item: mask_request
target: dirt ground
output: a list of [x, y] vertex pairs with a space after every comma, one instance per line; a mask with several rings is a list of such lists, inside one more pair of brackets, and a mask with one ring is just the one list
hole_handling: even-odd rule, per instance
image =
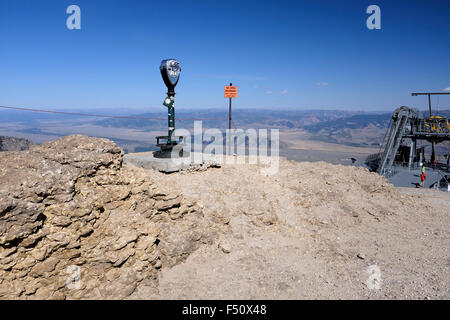
[[222, 217], [223, 229], [219, 240], [213, 245], [204, 245], [180, 264], [162, 271], [157, 293], [140, 287], [132, 297], [146, 299], [450, 299], [450, 238], [448, 232], [450, 228], [450, 194], [431, 190], [394, 188], [385, 178], [361, 168], [317, 162], [296, 162], [282, 159], [277, 175], [262, 176], [257, 165], [229, 165], [204, 171], [179, 173], [168, 175], [151, 171], [153, 178], [161, 184], [171, 184], [186, 196], [197, 200], [206, 213]]

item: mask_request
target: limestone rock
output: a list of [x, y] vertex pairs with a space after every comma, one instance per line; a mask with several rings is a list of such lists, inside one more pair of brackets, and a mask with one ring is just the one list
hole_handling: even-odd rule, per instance
[[106, 299], [119, 299], [129, 297], [141, 282], [156, 282], [161, 268], [170, 267], [182, 261], [203, 243], [208, 243], [216, 237], [215, 226], [216, 222], [202, 214], [202, 209], [191, 200], [184, 198], [174, 187], [157, 185], [146, 170], [123, 165], [123, 151], [110, 140], [74, 135], [33, 147], [25, 151], [0, 153], [0, 299]]

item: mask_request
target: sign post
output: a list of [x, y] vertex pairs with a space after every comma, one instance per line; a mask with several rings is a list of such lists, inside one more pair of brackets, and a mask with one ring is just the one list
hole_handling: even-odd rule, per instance
[[229, 86], [224, 86], [224, 96], [225, 98], [229, 98], [229, 117], [228, 130], [229, 128], [228, 137], [228, 154], [230, 154], [231, 143], [230, 139], [231, 135], [231, 119], [232, 121], [231, 112], [232, 98], [237, 98], [237, 86], [233, 86], [231, 82]]

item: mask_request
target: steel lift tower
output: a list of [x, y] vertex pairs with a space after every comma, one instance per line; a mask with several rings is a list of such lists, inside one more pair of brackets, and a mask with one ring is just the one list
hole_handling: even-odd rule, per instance
[[[430, 142], [432, 146], [431, 162], [429, 163], [433, 164], [436, 158], [435, 151], [435, 144], [445, 141], [450, 141], [450, 118], [433, 115], [431, 108], [431, 95], [450, 94], [450, 92], [437, 93], [425, 92], [423, 93], [412, 93], [412, 96], [427, 95], [429, 102], [429, 116], [425, 117], [422, 112], [416, 109], [405, 106], [403, 106], [395, 110], [392, 117], [392, 124], [388, 130], [378, 153], [368, 156], [365, 163], [369, 169], [389, 178], [397, 173], [397, 168], [407, 167], [410, 170], [418, 167], [418, 164], [424, 162], [424, 153], [423, 148], [417, 149], [417, 142], [420, 140]], [[443, 171], [449, 171], [448, 164], [450, 156], [448, 156], [446, 169]]]

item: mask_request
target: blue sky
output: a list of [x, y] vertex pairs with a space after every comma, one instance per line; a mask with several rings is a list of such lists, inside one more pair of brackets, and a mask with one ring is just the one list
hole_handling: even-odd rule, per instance
[[[440, 91], [450, 86], [450, 1], [440, 1], [328, 1], [316, 0], [294, 1], [240, 1], [190, 0], [183, 1], [63, 0], [46, 1], [0, 0], [0, 105], [41, 108], [50, 107], [61, 109], [140, 109], [148, 111], [160, 111], [166, 90], [159, 73], [159, 62], [165, 58], [178, 58], [183, 68], [177, 90], [176, 105], [178, 109], [197, 108], [227, 108], [227, 101], [223, 96], [223, 86], [231, 82], [239, 87], [239, 97], [232, 102], [236, 108], [391, 110], [401, 105], [426, 108], [426, 97], [410, 97], [412, 91]], [[76, 3], [81, 9], [81, 30], [67, 30], [66, 25], [66, 7]], [[381, 30], [368, 30], [366, 26], [366, 7], [376, 3], [381, 9]], [[450, 97], [441, 96], [439, 102], [441, 107], [450, 107]]]

